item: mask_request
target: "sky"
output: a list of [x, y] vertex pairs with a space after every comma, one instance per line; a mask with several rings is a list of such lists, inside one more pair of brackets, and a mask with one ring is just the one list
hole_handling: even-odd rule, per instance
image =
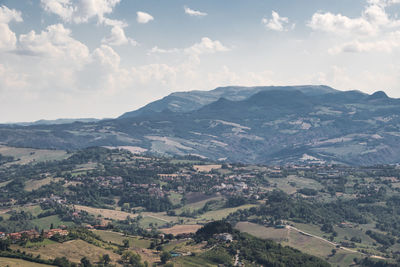
[[22, 122], [44, 119], [69, 118], [113, 118], [177, 91], [210, 90], [220, 86], [235, 85], [250, 86], [322, 84], [341, 90], [358, 90], [368, 93], [382, 90], [392, 97], [400, 98], [400, 0], [173, 0], [0, 0], [0, 122]]

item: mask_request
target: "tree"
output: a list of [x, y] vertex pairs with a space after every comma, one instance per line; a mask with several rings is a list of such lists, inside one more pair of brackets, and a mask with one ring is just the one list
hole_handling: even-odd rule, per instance
[[100, 262], [106, 265], [108, 265], [111, 261], [111, 259], [109, 255], [107, 254], [103, 254], [100, 258]]
[[331, 251], [331, 255], [334, 256], [336, 253], [337, 252], [336, 249], [332, 249]]
[[165, 251], [161, 253], [160, 257], [161, 263], [165, 264], [166, 262], [172, 258], [171, 254], [168, 252]]
[[124, 238], [123, 243], [124, 248], [129, 248], [130, 245], [129, 242], [130, 244], [129, 240], [130, 239], [125, 239]]
[[90, 261], [87, 257], [83, 257], [80, 262], [81, 262], [82, 267], [92, 267], [92, 265]]
[[122, 262], [129, 266], [137, 267], [141, 267], [146, 266], [141, 263], [141, 257], [139, 254], [135, 253], [132, 251], [124, 251], [121, 257]]

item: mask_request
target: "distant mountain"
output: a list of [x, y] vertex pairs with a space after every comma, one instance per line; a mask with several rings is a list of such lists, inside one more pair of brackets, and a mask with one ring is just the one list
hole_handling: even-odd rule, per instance
[[236, 86], [220, 87], [210, 91], [199, 91], [179, 92], [173, 93], [159, 100], [152, 102], [145, 106], [137, 110], [125, 113], [118, 118], [136, 117], [144, 114], [148, 114], [154, 112], [161, 112], [168, 110], [175, 112], [187, 112], [196, 110], [221, 98], [223, 98], [234, 101], [238, 101], [243, 100], [259, 92], [264, 91], [280, 90], [281, 91], [300, 91], [307, 95], [318, 95], [337, 92], [338, 91], [330, 87], [321, 85], [319, 86], [307, 85], [309, 86], [269, 86], [247, 87]]
[[101, 119], [89, 118], [79, 118], [75, 119], [63, 118], [62, 119], [50, 120], [40, 120], [32, 122], [26, 122], [8, 123], [9, 124], [19, 125], [23, 126], [40, 125], [46, 125], [65, 124], [77, 122], [96, 122], [100, 120]]
[[[249, 88], [233, 87], [218, 88], [208, 92], [190, 92], [173, 94], [161, 100], [152, 103], [133, 113], [127, 113], [119, 118], [86, 123], [77, 122], [68, 124], [23, 126], [13, 125], [0, 126], [0, 142], [15, 146], [72, 149], [90, 146], [129, 146], [132, 151], [148, 151], [154, 153], [176, 155], [192, 154], [212, 159], [251, 163], [283, 164], [292, 163], [336, 163], [360, 165], [400, 163], [400, 99], [389, 98], [383, 91], [370, 95], [357, 91], [339, 91], [323, 86], [297, 86], [295, 87], [253, 87]], [[172, 105], [173, 95], [182, 104]], [[183, 105], [185, 96], [192, 105]]]

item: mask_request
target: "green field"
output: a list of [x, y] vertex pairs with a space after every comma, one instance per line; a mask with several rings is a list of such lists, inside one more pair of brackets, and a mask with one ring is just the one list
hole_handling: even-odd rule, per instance
[[29, 180], [25, 182], [25, 190], [30, 192], [31, 191], [38, 189], [42, 186], [45, 185], [49, 184], [52, 182], [57, 182], [62, 180], [62, 178], [56, 178], [49, 177], [39, 180]]
[[68, 158], [69, 156], [66, 151], [60, 150], [33, 149], [31, 148], [19, 148], [4, 146], [0, 145], [0, 154], [7, 156], [11, 156], [18, 160], [7, 164], [26, 164], [30, 162], [40, 162], [54, 160], [60, 160]]
[[204, 258], [199, 257], [185, 256], [183, 257], [178, 257], [174, 259], [171, 261], [174, 265], [176, 267], [196, 267], [200, 266], [209, 267], [215, 267], [219, 265], [211, 262], [207, 262]]
[[173, 205], [176, 205], [181, 203], [182, 196], [183, 195], [175, 192], [172, 192], [171, 194], [170, 192], [169, 199]]
[[188, 204], [187, 204], [181, 208], [176, 210], [176, 211], [178, 214], [186, 210], [187, 211], [193, 211], [198, 210], [204, 207], [205, 204], [210, 201], [221, 201], [221, 203], [224, 199], [223, 197], [219, 196], [214, 196], [216, 197], [211, 197], [203, 200]]
[[31, 253], [35, 256], [40, 254], [42, 259], [53, 259], [57, 257], [67, 257], [70, 261], [78, 263], [82, 257], [88, 257], [91, 262], [97, 262], [100, 255], [109, 254], [114, 264], [120, 259], [120, 255], [114, 253], [110, 250], [98, 247], [81, 240], [73, 240], [67, 242], [61, 243], [57, 243], [49, 244], [45, 246], [29, 248], [17, 247], [11, 247], [14, 249], [19, 249], [27, 253]]
[[288, 229], [276, 229], [273, 227], [264, 227], [264, 226], [248, 222], [240, 222], [236, 224], [235, 228], [241, 231], [242, 232], [246, 232], [250, 234], [259, 238], [268, 239], [275, 240], [273, 241], [279, 242], [287, 240], [288, 236]]
[[152, 217], [151, 217], [146, 216], [141, 219], [140, 219], [139, 223], [141, 227], [145, 228], [149, 228], [151, 227], [151, 223], [154, 227], [159, 227], [165, 225], [166, 223], [165, 221]]
[[220, 220], [228, 216], [229, 214], [234, 212], [240, 209], [248, 209], [252, 207], [256, 207], [258, 205], [252, 204], [247, 204], [245, 205], [244, 205], [232, 208], [226, 208], [218, 210], [212, 211], [207, 212], [203, 214], [199, 217], [200, 220], [204, 220], [208, 221], [213, 220]]
[[109, 242], [109, 241], [116, 244], [123, 245], [123, 240], [127, 238], [130, 242], [130, 246], [142, 248], [147, 248], [150, 246], [151, 240], [142, 238], [140, 237], [128, 236], [124, 236], [123, 234], [115, 232], [100, 230], [93, 230], [93, 232], [101, 237], [104, 241]]
[[50, 229], [51, 224], [53, 224], [54, 227], [57, 227], [61, 225], [68, 225], [66, 226], [73, 225], [73, 223], [71, 222], [64, 222], [60, 219], [58, 215], [54, 215], [46, 217], [45, 217], [32, 220], [32, 223], [40, 229]]

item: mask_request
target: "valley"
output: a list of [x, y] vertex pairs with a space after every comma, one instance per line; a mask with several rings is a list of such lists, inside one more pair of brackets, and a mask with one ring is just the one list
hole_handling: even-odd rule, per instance
[[[92, 263], [101, 262], [98, 256], [107, 254], [115, 264], [120, 265], [125, 239], [129, 240], [130, 249], [150, 264], [160, 262], [160, 251], [180, 255], [171, 259], [174, 266], [186, 266], [200, 261], [211, 266], [218, 264], [218, 260], [205, 256], [215, 249], [213, 241], [207, 239], [207, 243], [192, 243], [197, 231], [209, 223], [224, 220], [241, 232], [288, 246], [322, 259], [333, 265], [348, 266], [372, 266], [370, 261], [383, 261], [393, 265], [398, 259], [399, 228], [396, 222], [400, 215], [397, 204], [400, 187], [400, 169], [395, 165], [383, 165], [368, 167], [356, 167], [315, 163], [305, 165], [293, 164], [279, 167], [257, 164], [219, 163], [194, 156], [176, 157], [163, 157], [146, 154], [134, 154], [128, 150], [96, 147], [70, 152], [51, 150], [24, 149], [2, 146], [2, 157], [9, 159], [0, 166], [1, 231], [7, 235], [28, 230], [36, 231], [37, 235], [52, 228], [68, 230], [68, 236], [53, 238], [13, 238], [10, 247], [13, 251], [21, 251], [33, 258], [18, 256], [22, 260], [33, 260], [38, 254], [45, 264], [54, 264], [53, 260], [65, 257], [70, 261], [78, 264], [85, 255]], [[227, 259], [234, 257], [226, 246], [217, 242], [219, 249], [228, 249]], [[84, 251], [83, 247], [96, 251], [93, 255]], [[162, 235], [170, 238], [168, 242], [162, 241]], [[247, 261], [239, 254], [238, 261]], [[12, 262], [3, 257], [0, 261]], [[188, 256], [193, 253], [198, 256]]]

